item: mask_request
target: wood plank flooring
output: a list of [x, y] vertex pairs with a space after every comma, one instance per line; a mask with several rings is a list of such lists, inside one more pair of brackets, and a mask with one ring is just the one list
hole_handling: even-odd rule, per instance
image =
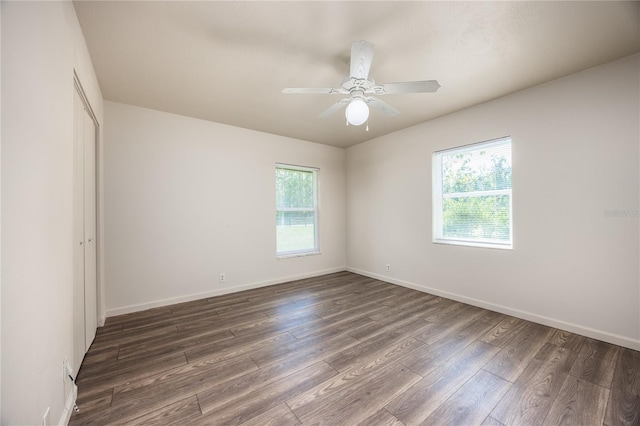
[[77, 380], [79, 412], [72, 414], [70, 425], [109, 424], [146, 425], [581, 425], [640, 425], [640, 352], [346, 272], [339, 273], [109, 318], [86, 356]]

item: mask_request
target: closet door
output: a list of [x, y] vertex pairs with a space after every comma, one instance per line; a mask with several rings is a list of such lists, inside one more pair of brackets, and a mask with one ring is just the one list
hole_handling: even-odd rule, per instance
[[84, 250], [84, 295], [85, 329], [85, 352], [88, 350], [95, 337], [97, 328], [97, 267], [96, 226], [96, 130], [94, 122], [85, 108], [83, 131], [84, 129], [84, 235], [85, 239]]
[[74, 253], [73, 312], [73, 333], [74, 345], [73, 366], [74, 374], [77, 374], [84, 357], [95, 337], [97, 326], [97, 244], [96, 237], [97, 233], [96, 206], [96, 124], [80, 90], [76, 87], [74, 98], [74, 225], [73, 231]]
[[85, 345], [85, 334], [84, 263], [84, 114], [84, 104], [77, 90], [74, 90], [74, 160], [73, 183], [73, 197], [74, 203], [73, 210], [73, 254], [74, 258], [73, 285], [73, 337], [74, 349], [72, 365], [75, 377], [86, 352]]

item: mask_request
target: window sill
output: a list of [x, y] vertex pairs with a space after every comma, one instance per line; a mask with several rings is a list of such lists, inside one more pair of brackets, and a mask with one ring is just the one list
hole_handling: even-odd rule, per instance
[[277, 260], [301, 257], [319, 255], [322, 253], [319, 251], [314, 251], [310, 252], [294, 253], [278, 255], [276, 257]]
[[432, 242], [436, 244], [451, 245], [455, 245], [471, 247], [475, 247], [495, 249], [502, 250], [513, 250], [513, 244], [506, 244], [483, 242], [479, 242], [459, 240], [439, 239], [434, 239]]

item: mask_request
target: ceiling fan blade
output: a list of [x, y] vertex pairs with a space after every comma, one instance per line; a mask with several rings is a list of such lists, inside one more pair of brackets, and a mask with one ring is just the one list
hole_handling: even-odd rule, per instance
[[352, 43], [351, 49], [350, 70], [350, 78], [363, 79], [367, 80], [369, 73], [374, 53], [375, 45], [366, 41], [357, 41]]
[[317, 116], [320, 118], [326, 118], [332, 115], [348, 104], [350, 100], [349, 98], [345, 98], [336, 103], [320, 114]]
[[289, 94], [335, 94], [342, 93], [341, 89], [329, 88], [286, 88], [282, 89], [282, 93]]
[[366, 100], [367, 104], [381, 110], [384, 114], [389, 116], [398, 115], [400, 112], [390, 105], [379, 99], [374, 97], [367, 97]]
[[409, 82], [389, 83], [383, 84], [377, 86], [382, 88], [382, 93], [375, 92], [378, 94], [389, 94], [412, 93], [426, 93], [435, 92], [442, 86], [435, 80], [429, 80], [425, 81], [417, 81]]

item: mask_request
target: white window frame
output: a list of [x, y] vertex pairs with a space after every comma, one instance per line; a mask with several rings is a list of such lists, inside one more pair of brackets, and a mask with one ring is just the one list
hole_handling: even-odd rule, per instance
[[319, 206], [318, 199], [319, 177], [319, 168], [294, 165], [282, 163], [276, 163], [276, 170], [281, 169], [306, 172], [311, 172], [313, 176], [313, 208], [299, 208], [287, 207], [281, 208], [276, 204], [276, 217], [279, 212], [314, 212], [314, 247], [307, 249], [282, 251], [278, 251], [277, 244], [277, 223], [276, 226], [276, 255], [277, 259], [314, 255], [320, 254], [319, 245]]
[[[442, 188], [443, 184], [442, 179], [442, 155], [456, 152], [461, 153], [478, 150], [480, 148], [490, 148], [507, 144], [512, 144], [511, 137], [507, 136], [496, 139], [444, 150], [434, 152], [432, 158], [432, 197], [433, 215], [432, 228], [433, 243], [444, 244], [461, 245], [473, 247], [480, 247], [513, 250], [513, 202], [512, 189], [466, 192], [445, 194], [443, 197]], [[488, 196], [486, 195], [507, 195], [509, 198], [509, 241], [485, 239], [470, 239], [447, 237], [443, 235], [443, 198], [474, 197]]]

